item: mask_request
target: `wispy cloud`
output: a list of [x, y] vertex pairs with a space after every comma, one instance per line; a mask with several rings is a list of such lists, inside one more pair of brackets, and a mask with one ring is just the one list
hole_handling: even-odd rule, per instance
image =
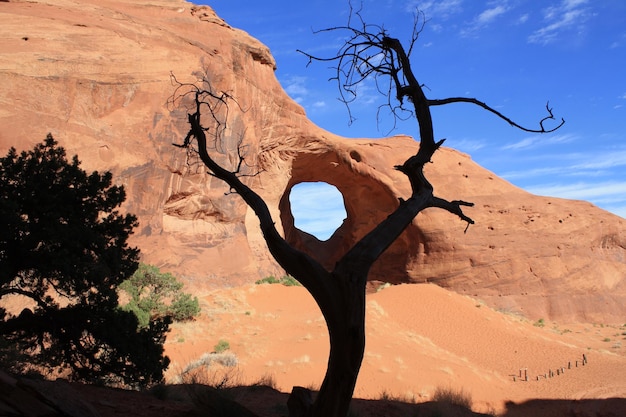
[[508, 2], [505, 0], [503, 1], [491, 2], [490, 7], [481, 12], [472, 20], [470, 24], [461, 31], [461, 36], [467, 37], [476, 35], [478, 31], [487, 26], [494, 23], [498, 18], [507, 13], [510, 9]]
[[437, 18], [448, 19], [453, 15], [461, 12], [463, 0], [447, 0], [431, 1], [409, 0], [406, 4], [405, 8], [407, 12], [414, 12], [417, 8], [425, 13], [428, 18]]
[[585, 157], [585, 161], [573, 166], [574, 169], [594, 170], [603, 169], [607, 169], [626, 166], [626, 150], [616, 150], [588, 157]]
[[507, 12], [507, 8], [502, 5], [498, 5], [498, 6], [488, 9], [479, 14], [476, 19], [476, 23], [480, 25], [485, 25], [490, 23], [496, 19], [499, 16]]
[[520, 179], [526, 180], [530, 178], [554, 176], [565, 175], [571, 172], [571, 167], [567, 166], [551, 166], [553, 167], [530, 168], [525, 170], [505, 172], [501, 174], [502, 177], [510, 181], [514, 181]]
[[529, 18], [530, 17], [528, 13], [522, 15], [517, 19], [517, 23], [519, 24], [523, 24], [527, 22]]
[[[626, 149], [609, 149], [604, 151], [568, 153], [546, 153], [532, 158], [528, 158], [521, 164], [528, 168], [508, 171], [499, 174], [504, 178], [528, 189], [529, 184], [536, 183], [538, 179], [550, 181], [561, 181], [565, 183], [571, 183], [572, 179], [582, 178], [586, 180], [597, 179], [604, 179], [613, 183], [615, 178], [624, 178], [623, 170], [626, 165]], [[547, 162], [538, 167], [535, 162], [540, 161]], [[619, 197], [626, 202], [626, 194]], [[573, 186], [575, 190], [578, 185]]]
[[584, 182], [561, 184], [555, 183], [548, 185], [533, 187], [525, 187], [528, 191], [534, 194], [546, 196], [588, 201], [602, 208], [620, 216], [626, 219], [626, 182], [611, 181], [595, 183]]
[[281, 80], [283, 85], [284, 90], [289, 94], [289, 96], [297, 102], [301, 103], [304, 99], [309, 93], [308, 89], [306, 87], [306, 77], [300, 76], [290, 76]]
[[597, 204], [623, 202], [626, 206], [626, 181], [622, 182], [616, 181], [609, 181], [594, 183], [584, 182], [561, 184], [556, 183], [545, 185], [525, 188], [530, 192], [534, 194], [564, 198], [590, 201]]
[[573, 29], [580, 29], [584, 22], [589, 18], [590, 14], [589, 10], [586, 6], [589, 0], [562, 0], [559, 5], [550, 7], [544, 9], [544, 21], [545, 25], [531, 34], [528, 38], [528, 42], [544, 45], [554, 42], [565, 31]]
[[486, 141], [478, 139], [473, 139], [463, 138], [465, 139], [460, 139], [448, 142], [446, 141], [445, 145], [469, 154], [472, 154], [477, 151], [486, 147], [487, 145]]
[[502, 147], [501, 150], [514, 150], [536, 148], [542, 146], [567, 143], [578, 139], [577, 135], [569, 134], [564, 134], [562, 135], [552, 135], [548, 137], [538, 135], [525, 138], [519, 141]]

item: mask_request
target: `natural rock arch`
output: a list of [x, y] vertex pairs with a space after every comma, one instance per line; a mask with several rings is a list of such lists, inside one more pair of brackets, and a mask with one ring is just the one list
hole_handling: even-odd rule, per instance
[[[311, 153], [298, 153], [293, 159], [291, 165], [291, 176], [280, 199], [279, 205], [280, 217], [286, 241], [290, 244], [317, 260], [328, 270], [332, 270], [335, 264], [354, 244], [398, 206], [399, 202], [392, 187], [372, 174], [372, 167], [366, 163], [366, 155], [356, 149], [338, 151], [333, 149]], [[337, 188], [343, 196], [346, 218], [343, 223], [327, 241], [321, 241], [314, 236], [295, 227], [289, 196], [292, 188], [301, 182], [324, 182]], [[410, 281], [406, 268], [425, 246], [425, 238], [417, 224], [412, 224], [380, 258], [373, 267], [370, 274], [370, 280], [375, 286], [377, 282], [401, 283]], [[378, 268], [379, 263], [386, 268]]]

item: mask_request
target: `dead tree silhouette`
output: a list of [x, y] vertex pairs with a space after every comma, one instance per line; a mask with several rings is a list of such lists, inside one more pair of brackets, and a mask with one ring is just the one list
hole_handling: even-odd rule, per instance
[[314, 298], [326, 321], [330, 340], [330, 351], [326, 374], [315, 401], [306, 389], [295, 386], [288, 404], [291, 416], [342, 417], [347, 415], [364, 354], [365, 334], [366, 283], [371, 266], [423, 209], [431, 207], [441, 208], [457, 216], [469, 225], [475, 222], [462, 211], [463, 207], [472, 207], [472, 203], [461, 200], [448, 201], [434, 195], [434, 188], [424, 175], [423, 169], [445, 140], [435, 140], [430, 107], [453, 103], [469, 103], [480, 106], [515, 127], [528, 132], [545, 133], [558, 129], [565, 121], [550, 129], [544, 127], [545, 122], [554, 118], [550, 106], [546, 106], [548, 115], [540, 120], [538, 129], [531, 129], [521, 126], [486, 104], [473, 98], [456, 97], [441, 99], [429, 99], [414, 74], [409, 57], [424, 24], [423, 14], [417, 12], [408, 50], [396, 39], [389, 36], [381, 26], [365, 24], [359, 12], [351, 11], [349, 23], [346, 27], [336, 27], [325, 30], [346, 32], [350, 37], [334, 57], [320, 58], [305, 53], [310, 62], [319, 61], [334, 62], [336, 73], [335, 77], [344, 102], [348, 105], [356, 95], [356, 86], [369, 77], [376, 77], [378, 84], [384, 78], [388, 80], [388, 90], [382, 90], [395, 117], [400, 117], [400, 112], [409, 111], [418, 121], [420, 144], [418, 152], [394, 168], [406, 175], [412, 190], [411, 195], [399, 200], [395, 210], [342, 256], [332, 270], [326, 270], [319, 262], [288, 244], [278, 231], [264, 200], [241, 180], [244, 156], [238, 147], [239, 162], [232, 170], [218, 164], [210, 152], [220, 140], [228, 122], [229, 105], [237, 105], [236, 99], [228, 93], [212, 89], [208, 77], [198, 84], [180, 83], [173, 77], [176, 87], [172, 102], [191, 99], [191, 112], [188, 116], [189, 132], [180, 147], [194, 150], [212, 175], [227, 183], [233, 193], [238, 194], [258, 217], [262, 234], [273, 257], [284, 270], [298, 280]]

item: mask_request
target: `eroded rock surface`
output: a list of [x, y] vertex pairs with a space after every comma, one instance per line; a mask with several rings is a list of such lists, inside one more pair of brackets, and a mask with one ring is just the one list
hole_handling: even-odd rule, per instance
[[[0, 121], [0, 153], [5, 154], [9, 146], [26, 150], [51, 132], [70, 154], [78, 154], [87, 170], [112, 170], [118, 183], [124, 184], [129, 195], [125, 209], [137, 214], [141, 222], [132, 243], [141, 248], [144, 261], [176, 273], [198, 291], [215, 286], [234, 285], [281, 272], [267, 251], [253, 213], [219, 181], [209, 175], [184, 151], [171, 146], [186, 134], [186, 109], [167, 104], [174, 90], [169, 74], [190, 83], [207, 74], [215, 89], [229, 91], [243, 111], [233, 111], [224, 142], [219, 144], [223, 164], [234, 166], [233, 152], [241, 141], [245, 146], [248, 166], [256, 175], [245, 178], [266, 200], [287, 239], [331, 266], [342, 253], [396, 207], [399, 198], [408, 198], [410, 189], [405, 177], [392, 168], [417, 151], [418, 145], [412, 138], [398, 136], [379, 140], [342, 139], [311, 124], [301, 107], [287, 96], [274, 76], [275, 63], [268, 48], [222, 20], [210, 8], [181, 1], [54, 0], [33, 2], [11, 0], [0, 7]], [[536, 318], [606, 322], [623, 320], [626, 299], [626, 221], [584, 202], [534, 196], [515, 187], [472, 162], [469, 156], [449, 149], [439, 151], [427, 173], [439, 197], [472, 201], [477, 205], [466, 212], [478, 222], [465, 233], [465, 223], [440, 209], [427, 209], [377, 263], [370, 276], [373, 282], [432, 282], [483, 299], [492, 306]], [[336, 186], [344, 195], [347, 217], [342, 227], [325, 243], [294, 228], [288, 198], [291, 186], [303, 181], [324, 181]]]

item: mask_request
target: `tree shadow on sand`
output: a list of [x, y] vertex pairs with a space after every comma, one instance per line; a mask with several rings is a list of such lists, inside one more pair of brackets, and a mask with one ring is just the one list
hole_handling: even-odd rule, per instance
[[555, 400], [547, 399], [536, 399], [517, 404], [512, 402], [507, 402], [506, 406], [507, 410], [501, 417], [523, 417], [530, 416], [553, 417], [575, 416], [578, 417], [615, 417], [626, 416], [626, 398], [609, 398], [607, 399], [589, 399], [573, 400], [559, 399]]

